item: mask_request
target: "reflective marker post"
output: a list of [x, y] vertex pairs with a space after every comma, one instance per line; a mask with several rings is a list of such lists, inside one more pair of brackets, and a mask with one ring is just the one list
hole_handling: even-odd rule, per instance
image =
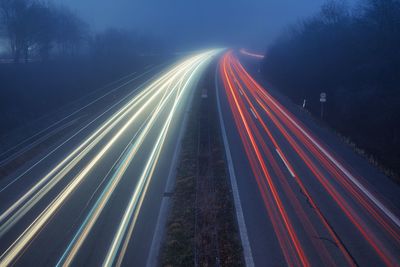
[[323, 92], [320, 94], [321, 110], [321, 119], [323, 119], [324, 111], [324, 104], [326, 101], [326, 96], [327, 96], [325, 92]]

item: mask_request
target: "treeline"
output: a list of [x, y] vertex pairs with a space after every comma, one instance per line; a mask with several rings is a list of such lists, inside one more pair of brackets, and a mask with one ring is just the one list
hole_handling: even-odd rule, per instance
[[68, 9], [64, 7], [53, 6], [44, 2], [25, 0], [0, 0], [0, 7], [2, 26], [10, 45], [11, 54], [15, 62], [19, 62], [22, 58], [26, 61], [33, 57], [39, 57], [43, 60], [47, 60], [54, 49], [63, 54], [72, 54], [78, 51], [84, 39], [87, 35], [87, 26], [81, 19]]
[[153, 37], [148, 35], [139, 34], [132, 31], [127, 30], [110, 28], [103, 31], [92, 36], [88, 39], [88, 53], [92, 59], [94, 59], [96, 65], [103, 64], [109, 64], [111, 68], [116, 65], [129, 65], [136, 61], [143, 61], [143, 57], [163, 56], [166, 52], [165, 48], [160, 41]]
[[56, 111], [62, 109], [69, 103], [81, 98], [108, 83], [134, 72], [143, 72], [147, 67], [156, 65], [162, 61], [163, 53], [161, 43], [147, 35], [141, 35], [133, 31], [118, 29], [108, 29], [98, 32], [93, 32], [83, 19], [66, 7], [51, 4], [46, 0], [0, 0], [0, 39], [8, 41], [8, 51], [0, 56], [0, 125], [1, 143], [12, 144], [4, 136], [15, 136], [13, 130], [19, 133], [25, 133], [29, 123], [35, 121], [35, 128], [45, 127], [37, 120], [45, 115], [52, 119]]
[[92, 55], [109, 59], [119, 55], [126, 57], [146, 53], [159, 53], [161, 49], [158, 42], [147, 36], [139, 36], [131, 32], [123, 30], [109, 29], [99, 33], [91, 33], [87, 24], [78, 16], [66, 7], [54, 5], [47, 2], [36, 0], [0, 0], [0, 30], [9, 42], [10, 51], [14, 62], [18, 62], [23, 61], [27, 62], [33, 59], [38, 60], [46, 61], [52, 56], [74, 57], [80, 54]]
[[400, 0], [363, 0], [350, 9], [344, 1], [330, 1], [323, 5], [319, 13], [293, 26], [280, 38], [268, 48], [267, 55], [263, 63], [263, 71], [268, 79], [299, 105], [306, 99], [306, 108], [314, 114], [319, 116], [320, 110], [319, 96], [322, 91], [327, 93], [325, 120], [342, 134], [349, 137], [360, 147], [366, 150], [389, 168], [400, 174], [400, 104]]

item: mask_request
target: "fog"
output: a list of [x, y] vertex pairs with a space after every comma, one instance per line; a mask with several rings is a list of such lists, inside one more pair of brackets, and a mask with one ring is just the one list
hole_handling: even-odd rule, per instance
[[[400, 96], [398, 89], [400, 59], [398, 51], [400, 44], [400, 0], [189, 0], [37, 0], [0, 0], [0, 79], [3, 85], [0, 97], [0, 105], [3, 116], [4, 131], [19, 126], [64, 104], [81, 94], [81, 87], [94, 88], [130, 73], [143, 71], [145, 66], [168, 62], [176, 57], [177, 53], [213, 47], [247, 48], [256, 53], [269, 52], [260, 65], [255, 65], [262, 77], [285, 93], [295, 103], [301, 105], [307, 100], [307, 110], [318, 116], [320, 108], [319, 95], [322, 90], [330, 96], [324, 117], [330, 125], [388, 163], [389, 169], [398, 169], [399, 127], [395, 128], [399, 112], [398, 100]], [[375, 134], [370, 128], [371, 121], [377, 126]], [[368, 110], [368, 120], [360, 120]], [[379, 131], [390, 126], [391, 131]], [[365, 132], [371, 133], [368, 140]]]
[[128, 29], [153, 36], [178, 47], [214, 45], [231, 45], [246, 46], [258, 49], [264, 49], [266, 45], [272, 42], [288, 24], [296, 22], [301, 18], [317, 12], [324, 0], [221, 0], [205, 0], [201, 1], [191, 0], [143, 0], [139, 1], [123, 0], [56, 0], [56, 2], [70, 7], [88, 22], [92, 30], [96, 31], [111, 27]]
[[398, 212], [400, 205], [400, 103], [400, 0], [0, 0], [0, 266], [16, 265], [131, 266], [284, 266], [288, 265], [321, 266], [391, 266], [400, 261], [400, 234]]

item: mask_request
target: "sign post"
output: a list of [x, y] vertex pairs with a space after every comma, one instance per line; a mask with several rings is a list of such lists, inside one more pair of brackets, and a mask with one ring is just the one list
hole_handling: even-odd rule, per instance
[[324, 113], [324, 104], [326, 101], [327, 94], [325, 92], [321, 92], [320, 96], [321, 110], [321, 119], [323, 119]]

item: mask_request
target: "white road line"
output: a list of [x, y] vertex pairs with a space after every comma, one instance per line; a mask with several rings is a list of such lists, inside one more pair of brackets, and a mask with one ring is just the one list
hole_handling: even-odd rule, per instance
[[243, 96], [243, 93], [241, 89], [239, 89], [240, 94]]
[[[20, 146], [24, 143], [25, 143], [39, 135], [58, 124], [74, 115], [89, 106], [108, 95], [121, 88], [123, 88], [120, 86], [118, 87], [113, 89], [109, 91], [105, 94], [93, 100], [89, 103], [75, 111], [63, 118], [55, 122], [46, 128], [42, 130], [30, 137], [22, 141], [16, 145], [10, 148], [6, 151], [0, 154], [0, 157], [19, 146]], [[90, 93], [85, 96], [73, 101], [72, 102], [65, 105], [65, 107], [69, 105], [72, 105], [78, 102], [83, 100], [83, 98], [88, 97], [94, 94], [99, 91], [103, 90], [109, 86], [113, 86], [112, 85], [117, 83], [128, 77], [132, 76], [136, 74], [136, 72], [134, 72], [130, 74], [120, 78], [118, 80], [111, 82], [100, 88]], [[145, 72], [145, 73], [131, 79], [126, 83], [125, 81], [124, 85], [125, 85], [136, 80], [140, 77], [148, 73], [149, 72]]]
[[[65, 140], [59, 145], [52, 150], [39, 160], [32, 165], [22, 173], [17, 176], [10, 181], [5, 185], [0, 187], [0, 193], [1, 193], [12, 185], [29, 172], [35, 167], [51, 155], [53, 154], [60, 148], [67, 143], [72, 139], [91, 125], [108, 112], [133, 95], [147, 84], [150, 81], [146, 81], [143, 83], [134, 90], [115, 103], [106, 110], [91, 121], [83, 126], [82, 128], [75, 132], [72, 136]], [[133, 81], [150, 72], [151, 71], [147, 71], [118, 87], [114, 89], [108, 93], [106, 95], [113, 91], [117, 90], [122, 87], [127, 85]], [[70, 117], [86, 107], [91, 104], [90, 103], [84, 107], [83, 107], [71, 114], [61, 120], [61, 121], [66, 119]], [[105, 95], [101, 96], [104, 97]]]
[[[156, 225], [153, 236], [152, 241], [146, 263], [146, 267], [154, 267], [158, 266], [161, 246], [164, 235], [168, 217], [168, 213], [171, 207], [172, 202], [170, 198], [163, 197], [158, 216]], [[181, 156], [182, 140], [187, 127], [187, 123], [190, 112], [190, 109], [192, 106], [194, 95], [194, 89], [191, 94], [189, 102], [187, 106], [177, 141], [167, 180], [164, 192], [172, 192], [174, 188], [175, 184], [175, 178], [177, 173], [178, 161], [180, 154]]]
[[252, 254], [246, 226], [245, 222], [239, 194], [237, 182], [234, 169], [233, 162], [230, 150], [224, 123], [221, 110], [219, 94], [218, 77], [219, 73], [218, 72], [219, 67], [217, 66], [216, 70], [215, 79], [215, 83], [217, 94], [217, 103], [219, 115], [220, 126], [224, 144], [226, 157], [228, 165], [229, 174], [236, 213], [238, 225], [243, 251], [246, 267], [253, 267], [255, 266]]
[[[139, 183], [136, 187], [123, 216], [106, 256], [102, 266], [121, 266], [127, 248], [143, 201], [146, 191], [151, 180], [165, 142], [170, 126], [172, 120], [176, 114], [176, 111], [179, 105], [183, 100], [192, 80], [200, 67], [211, 58], [213, 51], [204, 54], [200, 54], [200, 58], [196, 60], [190, 59], [191, 65], [188, 67], [189, 71], [183, 74], [184, 78], [189, 73], [191, 73], [184, 83], [178, 90], [178, 94], [165, 123], [163, 125], [160, 133], [148, 159], [144, 169], [139, 179]], [[119, 251], [118, 261], [115, 264], [115, 260]]]
[[[134, 103], [137, 99], [146, 96], [146, 92], [151, 91], [152, 95], [146, 99], [146, 100], [137, 112], [132, 116], [130, 118], [107, 143], [95, 157], [85, 166], [83, 170], [69, 182], [66, 186], [22, 233], [0, 257], [0, 266], [6, 266], [11, 264], [14, 260], [25, 248], [38, 233], [54, 215], [64, 202], [75, 190], [85, 178], [86, 176], [91, 170], [102, 158], [117, 140], [125, 131], [141, 114], [149, 105], [155, 101], [157, 96], [162, 93], [169, 84], [168, 80], [173, 82], [173, 78], [178, 75], [176, 69], [175, 67], [172, 71], [155, 81], [140, 93], [123, 108], [116, 113], [126, 112], [127, 107], [129, 107], [130, 103]], [[157, 84], [164, 79], [164, 76], [167, 77], [172, 76], [163, 84], [158, 87]], [[159, 89], [153, 92], [153, 88], [157, 88]], [[118, 116], [115, 113], [112, 117]]]
[[[58, 262], [56, 266], [70, 266], [77, 253], [102, 212], [105, 206], [114, 192], [116, 187], [117, 187], [130, 164], [135, 157], [137, 153], [148, 133], [153, 126], [156, 120], [160, 116], [160, 112], [167, 104], [169, 99], [173, 97], [174, 89], [170, 90], [166, 90], [163, 97], [151, 114], [144, 122], [135, 135], [130, 146], [122, 160], [118, 163], [117, 168], [108, 182], [106, 187], [103, 190], [95, 205], [91, 209], [83, 223]], [[168, 92], [167, 96], [164, 95]]]
[[292, 170], [284, 159], [280, 151], [278, 151], [280, 150], [276, 148], [276, 151], [285, 165], [292, 176], [293, 177], [295, 177], [295, 175], [293, 171]]
[[360, 190], [388, 217], [396, 224], [396, 226], [400, 228], [400, 221], [398, 217], [393, 213], [381, 202], [364, 186], [341, 164], [335, 159], [334, 159], [332, 155], [317, 143], [304, 129], [299, 125], [278, 105], [275, 102], [269, 95], [262, 91], [261, 91], [266, 97], [270, 99], [274, 104], [285, 116], [288, 119], [319, 149], [322, 153], [343, 172], [356, 187]]
[[79, 120], [79, 119], [83, 117], [81, 116], [65, 124], [60, 126], [41, 137], [37, 140], [35, 141], [18, 151], [14, 154], [8, 157], [1, 161], [0, 162], [0, 167], [2, 167], [20, 156], [27, 151], [31, 150], [33, 148], [38, 145], [47, 140], [51, 137], [65, 129], [74, 124]]
[[252, 113], [256, 120], [258, 120], [258, 118], [256, 114], [255, 113], [251, 107], [250, 109], [251, 113]]

